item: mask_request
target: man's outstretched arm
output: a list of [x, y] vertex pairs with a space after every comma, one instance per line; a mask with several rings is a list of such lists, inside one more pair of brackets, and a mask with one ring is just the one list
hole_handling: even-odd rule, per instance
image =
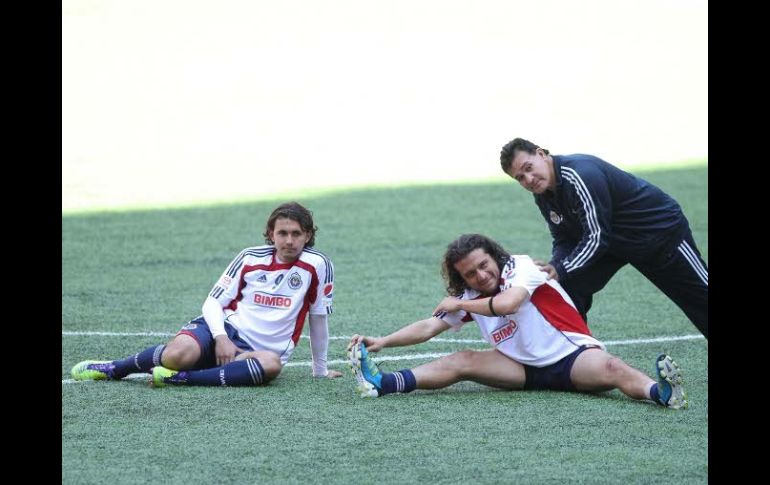
[[349, 351], [355, 343], [363, 342], [366, 346], [367, 350], [371, 352], [376, 352], [386, 347], [394, 347], [415, 345], [426, 341], [450, 328], [450, 325], [437, 317], [432, 317], [427, 319], [415, 322], [404, 327], [384, 337], [373, 337], [354, 334], [348, 346]]

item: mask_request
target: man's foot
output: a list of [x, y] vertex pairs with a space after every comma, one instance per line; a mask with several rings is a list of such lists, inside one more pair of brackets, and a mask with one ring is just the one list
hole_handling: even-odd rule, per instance
[[152, 379], [151, 383], [152, 387], [158, 387], [156, 388], [164, 387], [168, 384], [173, 383], [181, 383], [185, 381], [174, 381], [172, 378], [177, 375], [179, 371], [169, 369], [162, 366], [156, 366], [152, 368]]
[[682, 387], [683, 379], [678, 364], [665, 354], [660, 354], [656, 361], [656, 371], [658, 378], [658, 390], [661, 403], [669, 408], [676, 409], [686, 409], [688, 406], [687, 396]]
[[376, 363], [370, 358], [365, 346], [362, 342], [354, 345], [349, 352], [349, 363], [358, 383], [357, 390], [362, 397], [379, 397], [381, 394], [381, 388], [382, 374], [379, 370]]
[[72, 368], [71, 372], [72, 378], [79, 381], [90, 380], [110, 380], [114, 379], [114, 375], [113, 375], [115, 367], [111, 361], [99, 361], [87, 360], [78, 363]]

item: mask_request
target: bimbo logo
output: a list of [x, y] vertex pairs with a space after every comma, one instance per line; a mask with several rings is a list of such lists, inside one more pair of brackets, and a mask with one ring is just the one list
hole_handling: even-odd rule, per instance
[[512, 337], [515, 332], [517, 327], [516, 323], [512, 320], [508, 320], [507, 323], [492, 332], [491, 336], [493, 344], [496, 345]]
[[276, 308], [288, 308], [291, 306], [292, 302], [291, 298], [286, 296], [279, 296], [257, 293], [255, 293], [254, 298], [254, 303], [258, 305], [267, 307]]

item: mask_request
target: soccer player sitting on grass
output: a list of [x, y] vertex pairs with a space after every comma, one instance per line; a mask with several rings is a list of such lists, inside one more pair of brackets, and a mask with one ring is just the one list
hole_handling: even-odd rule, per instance
[[[444, 259], [442, 271], [449, 295], [436, 308], [432, 317], [406, 326], [384, 337], [353, 335], [348, 347], [350, 363], [358, 382], [358, 390], [362, 397], [376, 397], [395, 392], [405, 393], [417, 389], [440, 389], [466, 379], [502, 389], [544, 389], [583, 392], [599, 392], [617, 389], [633, 399], [648, 400], [669, 408], [686, 408], [688, 404], [682, 385], [682, 377], [678, 366], [669, 356], [662, 354], [655, 360], [658, 382], [605, 351], [605, 346], [593, 337], [569, 296], [558, 283], [538, 268], [529, 256], [508, 254], [499, 244], [481, 234], [466, 234], [449, 244]], [[387, 347], [407, 346], [424, 342], [449, 329], [457, 330], [472, 319], [476, 321], [483, 336], [494, 348], [483, 351], [461, 351], [417, 367], [390, 373], [381, 373], [369, 354]]]
[[132, 373], [152, 372], [152, 385], [159, 388], [169, 384], [208, 386], [226, 386], [263, 385], [277, 377], [295, 349], [306, 318], [309, 313], [313, 376], [339, 377], [342, 373], [327, 369], [328, 328], [327, 317], [332, 311], [333, 283], [333, 265], [325, 255], [313, 248], [317, 230], [310, 211], [295, 201], [277, 206], [268, 219], [264, 235], [267, 245], [246, 248], [239, 253], [226, 269], [203, 303], [202, 315], [186, 324], [168, 344], [154, 346], [121, 360], [107, 361], [84, 360], [73, 367], [71, 373], [75, 380], [119, 380]]

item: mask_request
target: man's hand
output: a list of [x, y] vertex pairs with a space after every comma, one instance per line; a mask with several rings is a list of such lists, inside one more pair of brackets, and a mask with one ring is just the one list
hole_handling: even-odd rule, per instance
[[434, 310], [433, 316], [437, 316], [443, 312], [451, 313], [457, 311], [461, 309], [461, 304], [462, 300], [458, 298], [449, 296], [444, 298]]
[[221, 366], [226, 364], [232, 362], [236, 354], [240, 351], [232, 342], [227, 335], [220, 335], [215, 338], [215, 351], [217, 366]]
[[324, 377], [329, 379], [341, 377], [343, 375], [341, 372], [334, 370], [329, 369], [327, 375]]
[[353, 345], [363, 342], [366, 347], [367, 351], [372, 352], [377, 352], [383, 348], [383, 343], [382, 338], [373, 337], [354, 334], [347, 348], [348, 352], [352, 349]]
[[546, 262], [539, 260], [532, 260], [538, 266], [540, 270], [548, 274], [548, 279], [553, 279], [558, 282], [558, 274], [554, 266]]

